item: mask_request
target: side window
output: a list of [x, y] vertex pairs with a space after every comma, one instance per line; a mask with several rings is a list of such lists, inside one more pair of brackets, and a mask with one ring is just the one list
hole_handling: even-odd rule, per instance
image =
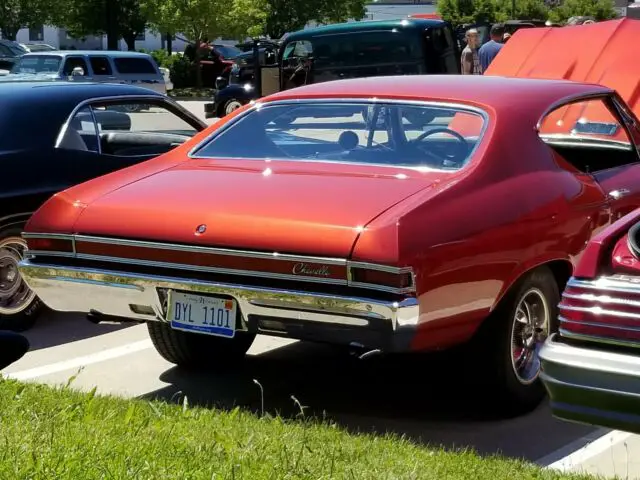
[[552, 111], [543, 118], [540, 124], [539, 137], [559, 155], [581, 172], [589, 173], [634, 163], [640, 160], [630, 139], [616, 112], [609, 109], [608, 104], [604, 99], [589, 99], [566, 104]]
[[156, 74], [156, 69], [149, 59], [138, 57], [119, 57], [114, 59], [115, 67], [120, 74]]
[[69, 123], [67, 130], [58, 143], [57, 148], [80, 151], [89, 151], [109, 155], [125, 156], [158, 155], [171, 149], [187, 140], [198, 131], [185, 120], [165, 107], [145, 104], [144, 99], [132, 100], [115, 104], [94, 104], [79, 110]]
[[14, 55], [10, 49], [1, 44], [0, 45], [0, 55], [2, 56], [13, 57]]
[[89, 60], [90, 58], [91, 67], [93, 71], [94, 75], [101, 76], [112, 75], [112, 71], [111, 66], [107, 57], [90, 56]]
[[57, 148], [68, 150], [99, 152], [99, 145], [96, 127], [90, 107], [84, 107], [76, 113], [69, 123], [63, 136], [58, 140]]
[[83, 70], [82, 76], [87, 76], [88, 72], [87, 65], [83, 57], [68, 57], [65, 61], [63, 71], [63, 75], [67, 76], [71, 76], [74, 68], [79, 67]]

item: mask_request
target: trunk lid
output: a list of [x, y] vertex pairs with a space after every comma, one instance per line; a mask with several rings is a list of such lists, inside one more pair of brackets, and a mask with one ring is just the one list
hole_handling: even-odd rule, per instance
[[[199, 159], [189, 161], [117, 189], [97, 199], [88, 205], [75, 224], [74, 231], [79, 234], [106, 236], [164, 242], [347, 258], [363, 226], [389, 208], [415, 193], [436, 184], [441, 177], [452, 175], [444, 172], [418, 172], [406, 169], [298, 162], [222, 160]], [[206, 231], [198, 235], [197, 228], [206, 225]]]
[[561, 79], [602, 85], [616, 90], [637, 116], [640, 116], [640, 94], [638, 90], [638, 79], [640, 75], [640, 61], [636, 60], [630, 49], [640, 35], [640, 21], [624, 18], [579, 26], [520, 29], [507, 42], [486, 71], [484, 75], [493, 75], [526, 78]]

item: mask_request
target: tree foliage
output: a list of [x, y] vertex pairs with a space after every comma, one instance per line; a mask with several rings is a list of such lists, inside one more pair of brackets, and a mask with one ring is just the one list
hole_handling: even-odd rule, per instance
[[303, 29], [310, 21], [322, 24], [342, 22], [352, 19], [361, 20], [366, 14], [365, 0], [309, 0], [302, 2], [295, 0], [268, 0], [268, 9], [265, 27], [265, 31], [270, 37], [275, 39], [280, 38], [286, 33]]
[[135, 39], [137, 35], [144, 33], [147, 21], [141, 11], [139, 0], [56, 0], [60, 8], [51, 14], [53, 24], [66, 30], [72, 37], [81, 38], [91, 35], [107, 35], [110, 50], [117, 48], [117, 41], [122, 37], [126, 42], [130, 50], [135, 49]]
[[18, 31], [23, 28], [32, 28], [41, 26], [49, 20], [49, 14], [58, 8], [54, 2], [50, 2], [46, 0], [0, 0], [0, 31], [5, 39], [15, 40]]
[[616, 13], [613, 0], [565, 0], [561, 4], [550, 12], [549, 18], [555, 22], [564, 22], [573, 16], [592, 16], [598, 21], [616, 18]]
[[438, 13], [446, 20], [455, 25], [466, 23], [480, 22], [487, 23], [502, 22], [510, 19], [533, 20], [545, 20], [549, 19], [555, 22], [564, 22], [572, 16], [592, 16], [599, 20], [613, 19], [616, 15], [613, 0], [567, 0], [556, 2], [541, 0], [515, 0], [515, 13], [512, 0], [439, 0], [437, 4]]

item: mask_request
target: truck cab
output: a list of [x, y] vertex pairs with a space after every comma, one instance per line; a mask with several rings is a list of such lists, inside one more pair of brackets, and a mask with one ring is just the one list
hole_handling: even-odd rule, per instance
[[[244, 59], [246, 65], [242, 66], [242, 60], [232, 68], [231, 82], [227, 84], [222, 80], [216, 85], [218, 89], [213, 102], [205, 105], [205, 116], [209, 118], [225, 116], [246, 103], [272, 93], [308, 84], [348, 78], [397, 75], [460, 74], [460, 51], [450, 23], [437, 19], [408, 18], [390, 21], [371, 21], [336, 24], [298, 31], [286, 36], [277, 49], [272, 46], [255, 43], [251, 63]], [[250, 77], [243, 73], [243, 68], [252, 69]], [[235, 84], [234, 78], [242, 79]]]

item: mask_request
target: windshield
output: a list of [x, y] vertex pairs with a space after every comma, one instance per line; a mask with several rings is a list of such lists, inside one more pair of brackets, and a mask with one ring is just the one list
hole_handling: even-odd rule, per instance
[[10, 72], [14, 74], [30, 74], [53, 73], [58, 73], [62, 59], [60, 56], [48, 55], [29, 55], [21, 57], [19, 61], [14, 66]]
[[[485, 116], [474, 110], [455, 106], [449, 108], [435, 105], [358, 102], [343, 103], [323, 102], [266, 105], [252, 110], [211, 137], [210, 141], [197, 151], [195, 157], [206, 157], [256, 159], [282, 159], [304, 161], [319, 161], [456, 170], [468, 163], [486, 124]], [[464, 127], [460, 132], [453, 125]]]
[[235, 47], [229, 46], [216, 46], [215, 49], [220, 55], [226, 59], [232, 59], [236, 57], [243, 52], [239, 49]]

